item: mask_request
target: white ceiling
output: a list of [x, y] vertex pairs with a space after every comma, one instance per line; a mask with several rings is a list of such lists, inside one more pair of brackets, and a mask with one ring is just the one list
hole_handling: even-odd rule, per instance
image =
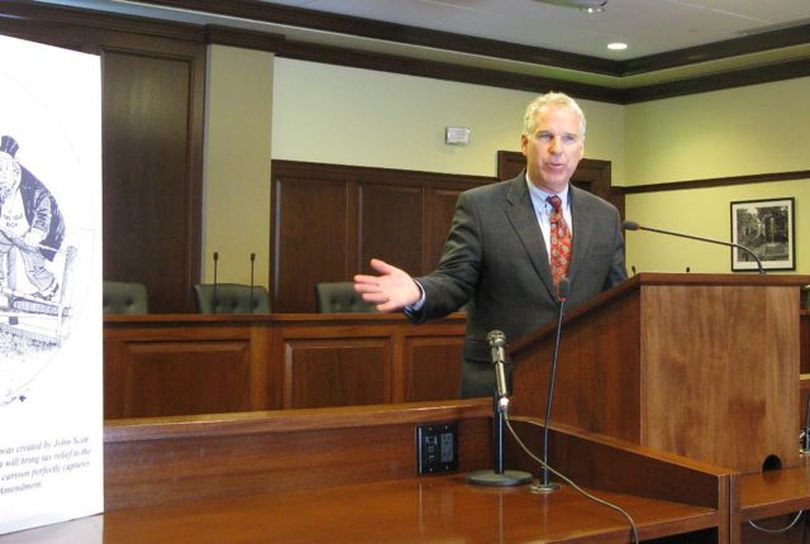
[[[491, 39], [615, 60], [622, 60], [736, 38], [760, 32], [810, 23], [810, 0], [609, 0], [603, 13], [590, 15], [576, 9], [530, 0], [272, 0], [265, 3], [279, 4]], [[625, 51], [608, 51], [606, 44], [613, 41], [624, 41], [631, 46]]]
[[[309, 16], [298, 17], [295, 25], [278, 23], [271, 10], [262, 12], [262, 4], [299, 8], [399, 25], [387, 31], [386, 36], [407, 35], [411, 38], [418, 33], [402, 27], [423, 28], [458, 35], [459, 40], [469, 37], [483, 38], [512, 44], [587, 56], [593, 61], [623, 61], [788, 28], [810, 25], [810, 0], [609, 0], [603, 14], [589, 15], [577, 9], [555, 5], [556, 0], [231, 0], [235, 10], [227, 14], [212, 12], [228, 3], [210, 2], [199, 0], [39, 0], [48, 3], [130, 14], [197, 24], [211, 24], [281, 35], [292, 40], [388, 54], [616, 88], [627, 88], [755, 67], [766, 67], [782, 61], [810, 60], [810, 30], [804, 43], [708, 61], [704, 58], [685, 66], [646, 69], [634, 74], [607, 74], [594, 70], [506, 57], [494, 46], [491, 55], [486, 51], [469, 52], [438, 49], [407, 38], [401, 43], [395, 38], [384, 39], [344, 34], [308, 24]], [[622, 41], [630, 44], [626, 51], [610, 51], [605, 46], [611, 41]]]

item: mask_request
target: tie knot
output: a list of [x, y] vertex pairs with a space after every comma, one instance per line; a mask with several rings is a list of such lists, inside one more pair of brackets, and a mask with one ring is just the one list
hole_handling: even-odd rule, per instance
[[559, 196], [555, 195], [551, 195], [546, 199], [552, 206], [557, 213], [561, 210], [562, 202]]

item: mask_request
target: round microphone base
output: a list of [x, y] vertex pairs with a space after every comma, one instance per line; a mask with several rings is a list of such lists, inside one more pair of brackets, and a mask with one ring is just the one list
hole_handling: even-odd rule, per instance
[[491, 487], [506, 487], [524, 485], [532, 481], [533, 477], [530, 473], [516, 470], [506, 470], [502, 473], [497, 473], [493, 470], [482, 470], [469, 473], [466, 477], [466, 482], [472, 485]]
[[553, 482], [541, 483], [543, 482], [538, 482], [532, 484], [529, 488], [530, 492], [536, 494], [549, 494], [558, 491], [562, 487], [558, 484]]

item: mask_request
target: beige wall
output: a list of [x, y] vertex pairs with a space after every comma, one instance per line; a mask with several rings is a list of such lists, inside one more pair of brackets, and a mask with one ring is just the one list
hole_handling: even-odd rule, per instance
[[[524, 110], [536, 94], [461, 83], [278, 58], [275, 63], [273, 138], [273, 159], [281, 159], [491, 176], [496, 175], [496, 154], [498, 150], [518, 150]], [[586, 150], [587, 157], [613, 160], [615, 170], [621, 177], [623, 166], [623, 112], [620, 106], [582, 100], [582, 106], [589, 120]], [[446, 126], [461, 126], [471, 129], [471, 143], [463, 147], [446, 145], [443, 140]]]
[[[217, 136], [208, 143], [205, 234], [206, 277], [210, 279], [210, 253], [220, 248], [220, 281], [241, 281], [248, 270], [248, 253], [257, 252], [257, 278], [267, 279], [266, 258], [269, 245], [269, 158], [491, 176], [496, 174], [496, 152], [500, 149], [517, 150], [523, 110], [535, 94], [287, 59], [274, 59], [268, 54], [223, 47], [212, 47], [209, 93], [209, 133]], [[804, 149], [810, 140], [809, 78], [799, 79], [623, 106], [581, 100], [589, 123], [585, 156], [612, 161], [615, 186], [717, 178], [810, 169], [810, 154]], [[810, 226], [801, 213], [809, 198], [806, 180], [707, 189], [629, 195], [626, 216], [643, 224], [729, 240], [730, 226], [729, 201], [792, 196], [796, 198], [797, 272], [810, 273], [810, 261], [802, 256], [802, 235]], [[637, 232], [628, 234], [628, 266], [635, 265], [638, 271], [682, 271], [688, 266], [694, 272], [730, 272], [730, 255], [725, 248]], [[443, 144], [445, 126], [463, 126], [472, 129], [471, 144], [463, 148]]]
[[212, 253], [219, 251], [218, 281], [249, 284], [250, 280], [250, 254], [255, 252], [255, 284], [266, 286], [269, 275], [270, 174], [273, 74], [274, 56], [268, 53], [221, 46], [210, 46], [208, 54], [209, 67], [206, 94], [207, 105], [204, 178], [203, 277], [206, 282], [213, 281]]
[[[693, 180], [810, 170], [810, 154], [806, 150], [810, 137], [810, 107], [806, 104], [810, 92], [810, 77], [631, 105], [625, 108], [626, 185]], [[810, 230], [810, 216], [802, 211], [810, 201], [810, 187], [806, 178], [793, 181], [775, 182], [708, 189], [676, 191], [630, 195], [627, 200], [627, 217], [642, 224], [726, 240], [730, 240], [730, 202], [772, 198], [795, 197], [796, 264], [798, 273], [810, 273], [810, 258], [806, 257], [809, 240], [803, 235]], [[638, 271], [683, 271], [688, 265], [693, 272], [730, 272], [730, 250], [718, 246], [667, 238], [657, 234], [634, 232], [627, 235], [627, 266], [635, 265]]]

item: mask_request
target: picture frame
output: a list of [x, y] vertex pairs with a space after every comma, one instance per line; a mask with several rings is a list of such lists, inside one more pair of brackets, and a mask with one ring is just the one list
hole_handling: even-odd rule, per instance
[[[780, 198], [744, 201], [735, 201], [730, 203], [731, 224], [731, 239], [734, 244], [738, 244], [754, 252], [761, 261], [764, 270], [795, 270], [795, 199], [791, 197]], [[756, 259], [743, 249], [735, 247], [731, 249], [731, 271], [747, 271], [758, 270]]]

